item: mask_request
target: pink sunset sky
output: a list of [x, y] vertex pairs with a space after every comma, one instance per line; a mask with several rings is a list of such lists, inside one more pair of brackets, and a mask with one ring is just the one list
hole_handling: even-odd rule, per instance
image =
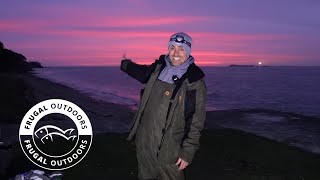
[[41, 62], [45, 66], [118, 66], [123, 53], [136, 62], [146, 64], [153, 62], [159, 55], [167, 53], [168, 40], [173, 33], [182, 31], [190, 34], [193, 39], [191, 55], [195, 56], [196, 64], [206, 66], [225, 66], [231, 64], [249, 64], [256, 65], [260, 61], [265, 65], [291, 65], [320, 66], [320, 1], [284, 0], [280, 1], [274, 0], [265, 1], [243, 0], [219, 0], [187, 1], [178, 0], [174, 1], [166, 0], [161, 1], [149, 0], [119, 0], [115, 1], [99, 0], [84, 1], [80, 0], [58, 1], [28, 1], [10, 0], [1, 3], [0, 12], [0, 40], [7, 48], [25, 55], [27, 59]]

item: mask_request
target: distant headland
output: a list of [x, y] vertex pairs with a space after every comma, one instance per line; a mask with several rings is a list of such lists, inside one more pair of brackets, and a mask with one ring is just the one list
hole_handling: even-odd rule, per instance
[[[241, 65], [235, 64], [231, 64], [227, 67], [259, 67], [259, 65]], [[269, 67], [271, 66], [267, 66], [263, 65], [264, 66], [260, 65], [260, 67]]]
[[44, 67], [39, 62], [35, 61], [27, 61], [27, 58], [23, 55], [19, 53], [13, 51], [9, 49], [6, 49], [3, 43], [1, 41], [0, 43], [0, 73], [24, 73], [30, 71], [34, 68], [40, 68]]

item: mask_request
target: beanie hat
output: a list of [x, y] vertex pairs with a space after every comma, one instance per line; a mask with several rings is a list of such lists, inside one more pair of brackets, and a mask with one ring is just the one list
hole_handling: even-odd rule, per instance
[[186, 50], [187, 54], [188, 57], [191, 53], [191, 50], [192, 38], [187, 34], [183, 32], [178, 32], [180, 33], [176, 33], [171, 36], [168, 44], [168, 50], [172, 45], [176, 45], [181, 46]]

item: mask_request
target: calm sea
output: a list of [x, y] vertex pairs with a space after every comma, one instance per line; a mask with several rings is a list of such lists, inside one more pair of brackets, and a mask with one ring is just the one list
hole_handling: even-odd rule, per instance
[[[201, 67], [206, 75], [205, 81], [208, 89], [207, 110], [218, 110], [244, 108], [261, 108], [272, 109], [285, 112], [291, 112], [306, 115], [320, 117], [320, 67], [263, 67], [260, 69], [253, 67]], [[115, 103], [128, 105], [134, 108], [137, 104], [139, 96], [139, 89], [144, 86], [118, 69], [118, 67], [49, 67], [51, 68], [35, 69], [38, 76], [72, 87], [88, 94], [97, 99]]]
[[[254, 67], [203, 67], [206, 77], [205, 79], [208, 90], [207, 110], [219, 110], [245, 108], [263, 108], [286, 112], [291, 112], [311, 116], [320, 117], [320, 67], [262, 67], [261, 69]], [[128, 105], [133, 108], [137, 107], [139, 95], [139, 89], [144, 86], [124, 73], [120, 71], [119, 67], [52, 67], [35, 70], [38, 76], [72, 87], [88, 94], [94, 98], [105, 101]], [[316, 121], [298, 121], [300, 120], [289, 121], [282, 117], [261, 113], [249, 114], [244, 118], [240, 118], [232, 121], [221, 121], [214, 119], [208, 119], [207, 128], [210, 128], [210, 124], [217, 124], [224, 127], [237, 129], [259, 135], [305, 149], [320, 154], [320, 122]], [[115, 125], [111, 122], [98, 125], [100, 132], [109, 131], [128, 131], [125, 121], [120, 127], [121, 119]]]

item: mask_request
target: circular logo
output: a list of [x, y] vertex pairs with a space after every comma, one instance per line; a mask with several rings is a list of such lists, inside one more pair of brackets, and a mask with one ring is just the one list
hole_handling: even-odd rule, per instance
[[52, 170], [61, 170], [69, 168], [75, 165], [81, 161], [89, 151], [92, 141], [93, 136], [91, 123], [88, 117], [82, 109], [73, 103], [62, 99], [49, 99], [41, 102], [32, 107], [25, 115], [20, 125], [19, 136], [20, 144], [26, 156], [35, 164], [45, 169]]

